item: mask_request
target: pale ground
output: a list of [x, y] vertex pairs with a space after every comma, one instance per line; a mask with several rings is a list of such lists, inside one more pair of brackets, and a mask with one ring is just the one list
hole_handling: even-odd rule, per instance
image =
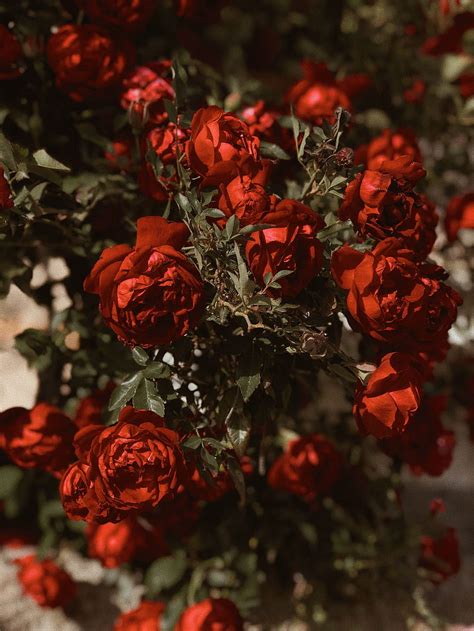
[[[474, 445], [468, 442], [466, 428], [461, 425], [457, 428], [458, 446], [452, 467], [440, 478], [416, 478], [406, 475], [405, 503], [409, 519], [426, 516], [430, 500], [437, 496], [445, 500], [447, 510], [442, 519], [446, 524], [457, 528], [460, 536], [463, 565], [461, 573], [434, 591], [430, 599], [436, 612], [457, 626], [451, 627], [451, 631], [474, 630], [474, 503], [473, 499], [474, 483]], [[139, 590], [131, 577], [105, 573], [94, 563], [75, 558], [65, 558], [65, 563], [70, 565], [71, 572], [81, 583], [80, 596], [68, 620], [60, 611], [46, 612], [21, 596], [13, 580], [14, 575], [8, 562], [0, 551], [0, 631], [108, 631], [112, 629], [112, 623], [120, 608], [127, 609], [139, 598]], [[30, 407], [34, 403], [37, 386], [37, 377], [34, 371], [28, 369], [26, 363], [12, 347], [14, 336], [30, 326], [47, 327], [47, 313], [14, 288], [6, 301], [0, 301], [0, 411], [15, 405]], [[377, 607], [369, 610], [362, 605], [349, 611], [342, 610], [337, 622], [326, 628], [340, 631], [401, 631], [405, 628], [400, 604], [392, 594], [381, 594]], [[286, 631], [305, 631], [298, 625], [290, 623], [282, 628]], [[122, 596], [117, 597], [117, 582], [121, 583]]]

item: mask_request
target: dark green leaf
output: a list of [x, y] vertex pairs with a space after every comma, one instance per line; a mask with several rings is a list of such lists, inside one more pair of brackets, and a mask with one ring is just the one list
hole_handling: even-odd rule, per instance
[[124, 380], [113, 392], [110, 398], [108, 409], [111, 410], [120, 409], [126, 405], [134, 396], [139, 386], [143, 379], [143, 375], [141, 371], [128, 375]]
[[132, 354], [133, 358], [136, 363], [142, 366], [146, 366], [149, 360], [149, 356], [145, 350], [139, 347], [135, 347], [134, 349], [133, 347]]
[[161, 558], [152, 563], [146, 572], [144, 581], [147, 588], [148, 594], [151, 597], [157, 596], [162, 590], [171, 588], [177, 584], [183, 577], [187, 568], [187, 561], [185, 551], [179, 551], [174, 555]]
[[270, 143], [265, 141], [261, 141], [260, 146], [260, 151], [262, 156], [274, 159], [289, 160], [290, 156], [280, 147], [274, 143]]
[[11, 494], [15, 492], [18, 485], [23, 476], [23, 471], [19, 467], [12, 465], [6, 465], [1, 467], [0, 468], [0, 499], [3, 500]]

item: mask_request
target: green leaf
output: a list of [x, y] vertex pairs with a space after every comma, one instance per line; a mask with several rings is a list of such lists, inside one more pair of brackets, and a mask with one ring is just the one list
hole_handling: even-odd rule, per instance
[[59, 171], [64, 172], [69, 172], [70, 168], [56, 160], [47, 153], [45, 149], [40, 149], [33, 154], [33, 158], [35, 162], [38, 166], [46, 169]]
[[151, 564], [146, 572], [144, 580], [149, 597], [157, 596], [162, 590], [169, 589], [177, 584], [183, 577], [187, 568], [187, 559], [184, 551], [179, 551], [174, 555], [160, 558]]
[[228, 239], [239, 233], [240, 227], [240, 223], [238, 218], [236, 215], [232, 215], [227, 221], [225, 227], [225, 234]]
[[6, 465], [1, 467], [0, 468], [0, 499], [3, 500], [16, 491], [17, 487], [21, 480], [23, 476], [23, 471], [19, 467], [12, 465]]
[[244, 401], [247, 402], [258, 387], [261, 380], [260, 368], [261, 370], [261, 358], [256, 350], [255, 344], [252, 344], [250, 352], [242, 357], [237, 372], [237, 382]]
[[15, 158], [13, 152], [11, 144], [6, 138], [3, 133], [0, 132], [0, 161], [7, 166], [9, 170], [16, 170], [17, 166]]
[[262, 156], [274, 159], [289, 160], [290, 156], [280, 147], [277, 144], [264, 141], [261, 141], [260, 146], [260, 151]]
[[15, 341], [15, 348], [26, 358], [28, 365], [36, 368], [39, 370], [43, 370], [49, 367], [53, 359], [54, 349], [51, 338], [48, 333], [37, 329], [30, 328], [25, 330], [24, 332], [16, 336]]
[[170, 377], [171, 371], [168, 365], [161, 362], [152, 362], [147, 365], [143, 372], [145, 377], [151, 379], [166, 379]]
[[201, 437], [197, 436], [193, 436], [184, 441], [183, 446], [184, 446], [190, 449], [196, 449], [202, 445], [202, 441]]
[[133, 398], [133, 404], [136, 409], [145, 409], [150, 410], [163, 417], [165, 410], [165, 403], [161, 397], [157, 394], [154, 383], [148, 379], [144, 378], [139, 384], [137, 389]]
[[251, 428], [248, 418], [241, 413], [239, 414], [235, 414], [230, 417], [227, 422], [227, 434], [237, 455], [240, 457], [244, 455], [249, 441]]
[[142, 366], [146, 366], [149, 360], [149, 357], [146, 351], [140, 347], [137, 347], [133, 348], [132, 353], [133, 358], [136, 363]]
[[118, 387], [113, 392], [110, 398], [108, 407], [109, 411], [123, 408], [134, 396], [139, 386], [143, 379], [143, 375], [141, 371], [128, 375]]

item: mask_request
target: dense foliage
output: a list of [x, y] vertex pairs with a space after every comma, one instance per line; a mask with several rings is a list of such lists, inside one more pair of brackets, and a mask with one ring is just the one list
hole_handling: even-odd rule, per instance
[[[436, 525], [437, 504], [418, 530], [407, 525], [400, 496], [400, 471], [405, 463], [415, 475], [441, 475], [450, 465], [456, 439], [444, 412], [470, 403], [461, 382], [472, 383], [472, 365], [462, 357], [451, 373], [441, 368], [450, 348], [449, 333], [462, 306], [463, 281], [450, 281], [442, 262], [470, 254], [464, 229], [474, 228], [474, 193], [468, 190], [467, 130], [474, 117], [473, 15], [461, 0], [329, 0], [212, 0], [19, 0], [0, 7], [0, 83], [2, 90], [0, 152], [1, 294], [15, 285], [50, 312], [49, 330], [28, 329], [16, 338], [16, 347], [40, 373], [39, 401], [32, 409], [12, 408], [0, 413], [2, 529], [38, 543], [37, 555], [18, 559], [19, 577], [26, 592], [42, 606], [66, 606], [75, 596], [75, 585], [53, 559], [58, 548], [71, 545], [113, 569], [127, 563], [142, 575], [147, 592], [139, 608], [118, 618], [115, 630], [134, 629], [152, 621], [156, 629], [243, 629], [244, 620], [271, 628], [286, 617], [323, 625], [334, 600], [368, 597], [384, 583], [415, 596], [420, 585], [440, 582], [460, 569], [456, 532]], [[60, 281], [48, 275], [42, 284], [32, 283], [33, 271], [60, 258], [68, 270]], [[285, 602], [274, 603], [276, 592], [285, 593]]]

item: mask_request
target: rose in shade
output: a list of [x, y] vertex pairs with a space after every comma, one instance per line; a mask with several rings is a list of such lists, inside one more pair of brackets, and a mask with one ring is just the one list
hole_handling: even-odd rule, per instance
[[5, 80], [14, 79], [20, 75], [20, 71], [18, 64], [22, 55], [22, 48], [16, 37], [2, 24], [0, 24], [0, 81]]
[[423, 536], [421, 539], [421, 547], [419, 565], [423, 569], [428, 571], [430, 579], [434, 584], [438, 584], [458, 573], [461, 566], [457, 533], [454, 528], [449, 528], [444, 534], [437, 538], [429, 536]]
[[78, 25], [68, 24], [60, 27], [49, 39], [47, 47], [47, 56], [49, 64], [56, 75], [56, 85], [72, 99], [76, 101], [94, 100], [112, 97], [118, 88], [127, 68], [134, 60], [134, 49], [127, 40], [116, 39], [101, 27], [93, 25]]
[[454, 432], [446, 429], [441, 422], [441, 415], [446, 405], [446, 398], [441, 395], [424, 398], [420, 407], [411, 419], [402, 433], [398, 436], [382, 440], [380, 445], [384, 452], [392, 457], [396, 457], [409, 465], [411, 471], [416, 475], [427, 474], [433, 476], [440, 476], [448, 469], [452, 461], [454, 447], [456, 442]]
[[359, 148], [356, 153], [354, 159], [355, 164], [362, 163], [367, 169], [374, 170], [379, 169], [386, 160], [394, 160], [403, 156], [409, 156], [413, 162], [422, 163], [422, 157], [414, 132], [409, 129], [401, 129], [395, 130], [385, 129], [382, 133], [367, 144]]
[[18, 575], [18, 579], [25, 593], [32, 598], [42, 607], [64, 607], [75, 597], [76, 591], [76, 585], [68, 574], [50, 559], [39, 560], [33, 554], [15, 561], [19, 565]]
[[314, 501], [317, 497], [328, 493], [339, 478], [342, 472], [342, 457], [330, 440], [319, 434], [313, 434], [290, 441], [285, 452], [274, 462], [268, 474], [268, 482], [273, 488], [286, 491], [302, 497], [308, 501]]
[[135, 108], [134, 115], [144, 122], [153, 125], [159, 125], [166, 121], [168, 117], [164, 103], [165, 100], [173, 101], [176, 96], [169, 77], [171, 65], [171, 61], [165, 60], [157, 62], [151, 62], [144, 66], [139, 66], [130, 71], [123, 80], [121, 98], [121, 104], [124, 109], [129, 110], [133, 107]]
[[450, 242], [454, 242], [460, 229], [474, 229], [474, 192], [468, 192], [461, 195], [456, 196], [452, 198], [447, 207], [444, 223], [447, 236]]
[[157, 5], [157, 0], [76, 0], [79, 7], [83, 9], [92, 22], [121, 30], [132, 31], [136, 31], [141, 29], [148, 23], [152, 16]]
[[72, 443], [76, 428], [69, 418], [57, 408], [46, 403], [39, 403], [30, 410], [20, 407], [10, 408], [0, 414], [0, 445], [6, 452], [12, 461], [22, 468], [39, 468], [60, 476], [74, 459], [74, 453]]

